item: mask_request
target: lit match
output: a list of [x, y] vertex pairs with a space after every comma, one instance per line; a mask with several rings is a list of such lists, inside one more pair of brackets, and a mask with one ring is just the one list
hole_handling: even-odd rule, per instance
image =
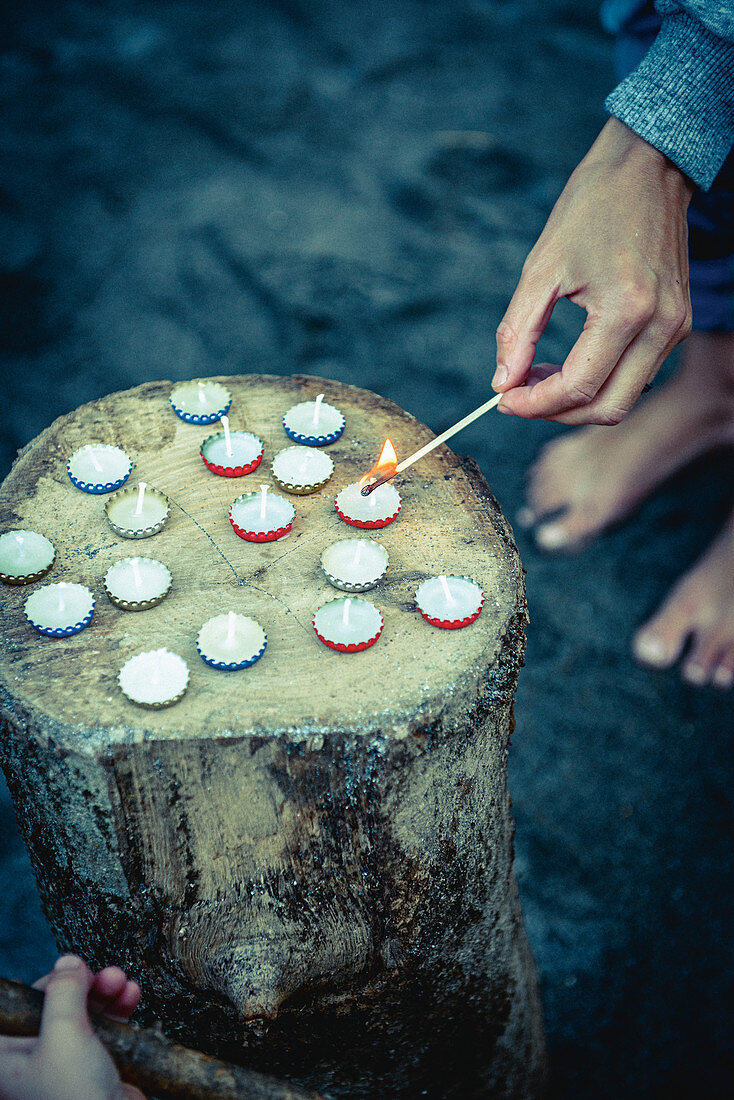
[[400, 473], [484, 414], [498, 405], [503, 395], [498, 393], [495, 396], [403, 461], [398, 464], [396, 452], [390, 439], [386, 439], [377, 462], [369, 472], [360, 479], [361, 495], [368, 496], [380, 486], [390, 481], [396, 473]]

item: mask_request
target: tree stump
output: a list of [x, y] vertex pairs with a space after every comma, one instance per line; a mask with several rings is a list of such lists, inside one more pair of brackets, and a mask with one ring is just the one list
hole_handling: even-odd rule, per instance
[[[49, 536], [58, 552], [49, 580], [78, 580], [93, 589], [98, 601], [91, 627], [64, 641], [38, 637], [23, 617], [24, 587], [3, 586], [2, 759], [49, 920], [61, 948], [81, 952], [95, 968], [116, 961], [144, 986], [143, 1023], [158, 1018], [169, 1036], [338, 1097], [533, 1097], [543, 1089], [544, 1046], [535, 972], [523, 927], [512, 863], [512, 823], [505, 774], [513, 695], [524, 649], [525, 601], [521, 567], [512, 534], [477, 467], [441, 446], [398, 482], [403, 501], [399, 520], [375, 534], [390, 552], [386, 581], [369, 594], [385, 616], [383, 637], [366, 653], [342, 655], [324, 648], [311, 628], [312, 614], [333, 592], [319, 569], [320, 552], [333, 540], [356, 534], [334, 512], [335, 493], [370, 468], [386, 435], [404, 457], [431, 438], [429, 430], [390, 402], [367, 391], [313, 378], [250, 375], [219, 379], [233, 391], [232, 424], [259, 433], [267, 450], [260, 470], [240, 480], [212, 476], [200, 461], [199, 444], [215, 427], [195, 427], [176, 418], [168, 403], [170, 383], [156, 382], [98, 400], [57, 421], [21, 452], [0, 493], [2, 529], [28, 527]], [[255, 545], [238, 539], [227, 519], [233, 497], [269, 480], [273, 455], [288, 442], [280, 422], [285, 409], [320, 392], [346, 414], [346, 432], [329, 450], [337, 466], [330, 484], [312, 497], [297, 497], [294, 531], [282, 541]], [[102, 499], [74, 489], [65, 472], [66, 457], [88, 441], [119, 445], [134, 458], [133, 477], [163, 490], [173, 503], [167, 527], [143, 543], [118, 539], [107, 524]], [[119, 692], [116, 673], [131, 654], [165, 645], [188, 660], [192, 678], [184, 700], [165, 711], [139, 710]], [[205, 619], [232, 609], [260, 620], [270, 640], [264, 657], [250, 669], [230, 674], [207, 667], [196, 654], [195, 637]], [[470, 575], [485, 589], [485, 607], [477, 622], [460, 631], [438, 630], [420, 618], [412, 598], [421, 579], [442, 572]], [[111, 563], [136, 552], [161, 559], [174, 575], [173, 591], [158, 607], [136, 614], [108, 603], [100, 582]]]

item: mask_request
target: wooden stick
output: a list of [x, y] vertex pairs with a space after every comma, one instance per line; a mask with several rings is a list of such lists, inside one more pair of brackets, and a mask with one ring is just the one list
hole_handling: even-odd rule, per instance
[[504, 394], [499, 393], [478, 408], [398, 464], [393, 472], [386, 474], [363, 486], [361, 490], [362, 496], [369, 496], [375, 489], [388, 482], [398, 473], [402, 472], [441, 444], [497, 405]]
[[504, 394], [499, 393], [420, 449], [397, 465], [395, 473], [400, 473], [441, 444], [497, 405]]
[[[94, 1031], [111, 1055], [123, 1080], [138, 1087], [149, 1096], [164, 1097], [168, 1100], [323, 1100], [318, 1094], [261, 1073], [217, 1060], [198, 1051], [170, 1042], [157, 1031], [115, 1022], [93, 1013], [91, 1017]], [[0, 978], [0, 1034], [38, 1035], [44, 994], [25, 985]]]

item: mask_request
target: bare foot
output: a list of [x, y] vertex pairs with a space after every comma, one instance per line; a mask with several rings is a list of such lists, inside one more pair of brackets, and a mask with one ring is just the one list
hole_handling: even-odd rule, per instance
[[693, 685], [712, 685], [726, 690], [734, 685], [734, 510], [725, 527], [707, 551], [676, 584], [659, 610], [634, 636], [632, 646], [635, 656], [641, 663], [651, 667], [666, 668], [677, 661], [690, 638], [691, 644], [682, 664], [681, 671], [683, 678]]
[[693, 334], [688, 339], [681, 372], [670, 382], [650, 393], [619, 426], [586, 428], [563, 436], [545, 447], [529, 472], [527, 505], [517, 517], [521, 526], [535, 526], [535, 542], [543, 549], [556, 552], [576, 552], [614, 522], [623, 518], [674, 471], [702, 453], [722, 444], [734, 444], [734, 334]]
[[[566, 435], [547, 446], [529, 472], [528, 503], [518, 516], [520, 525], [535, 527], [535, 540], [542, 549], [558, 552], [576, 552], [614, 522], [623, 518], [666, 478], [697, 455], [720, 445], [734, 444], [734, 334], [693, 334], [688, 340], [680, 374], [643, 400], [618, 427], [591, 427]], [[692, 684], [730, 688], [734, 682], [734, 512], [723, 531], [695, 566], [677, 583], [659, 611], [636, 633], [632, 648], [640, 663], [663, 669], [678, 661], [689, 638], [692, 643], [682, 665], [682, 676]]]

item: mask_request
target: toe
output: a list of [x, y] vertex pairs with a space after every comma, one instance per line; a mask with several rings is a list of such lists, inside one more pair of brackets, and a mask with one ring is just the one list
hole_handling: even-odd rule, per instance
[[568, 510], [561, 516], [539, 525], [535, 532], [535, 541], [540, 548], [549, 552], [573, 552], [581, 549], [600, 531], [601, 525], [590, 511], [579, 508]]
[[682, 652], [688, 637], [693, 628], [689, 619], [680, 613], [680, 608], [668, 602], [654, 618], [640, 628], [633, 638], [632, 643], [633, 654], [640, 664], [653, 668], [668, 668], [676, 662]]
[[734, 644], [727, 652], [720, 654], [711, 677], [711, 682], [713, 686], [722, 690], [731, 689], [734, 684]]

